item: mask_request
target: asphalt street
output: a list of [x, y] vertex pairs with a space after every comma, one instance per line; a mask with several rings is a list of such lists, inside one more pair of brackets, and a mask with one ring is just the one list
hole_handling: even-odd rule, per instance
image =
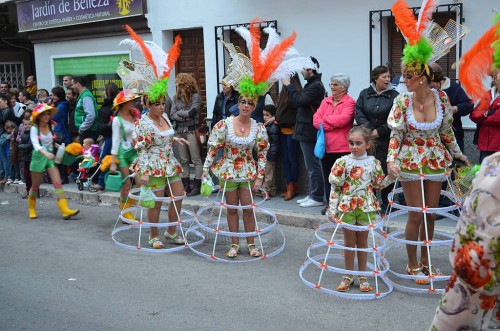
[[[61, 219], [53, 197], [44, 197], [38, 200], [38, 219], [29, 221], [26, 201], [11, 193], [0, 192], [0, 330], [278, 330], [426, 330], [429, 326], [440, 297], [436, 295], [412, 295], [395, 291], [380, 300], [362, 301], [345, 299], [323, 294], [304, 285], [297, 274], [306, 256], [306, 250], [313, 237], [313, 230], [290, 226], [280, 226], [287, 238], [285, 250], [275, 257], [250, 263], [238, 264], [219, 263], [204, 259], [187, 250], [166, 254], [155, 254], [124, 249], [114, 244], [111, 238], [117, 215], [117, 206], [89, 206], [70, 201], [70, 207], [78, 207], [82, 211], [75, 219], [67, 221]], [[392, 250], [390, 257], [392, 265], [403, 270], [406, 261], [404, 246]], [[444, 269], [447, 262], [445, 249], [436, 250], [436, 263], [440, 263]], [[335, 288], [337, 279], [328, 286]]]

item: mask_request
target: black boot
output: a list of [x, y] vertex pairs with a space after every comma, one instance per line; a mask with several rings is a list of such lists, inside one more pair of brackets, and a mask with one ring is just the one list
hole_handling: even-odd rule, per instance
[[201, 184], [201, 179], [196, 179], [195, 177], [194, 181], [193, 188], [187, 195], [188, 197], [198, 195], [200, 194]]
[[188, 177], [184, 178], [182, 178], [182, 182], [184, 187], [184, 190], [186, 193], [187, 194], [191, 192], [190, 183], [190, 178]]

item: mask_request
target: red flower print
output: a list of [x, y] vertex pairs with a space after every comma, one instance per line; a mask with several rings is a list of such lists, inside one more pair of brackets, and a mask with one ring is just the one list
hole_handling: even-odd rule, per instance
[[449, 153], [446, 151], [444, 152], [444, 156], [447, 161], [451, 161], [451, 157]]
[[409, 165], [409, 169], [412, 170], [418, 170], [419, 167], [418, 166], [416, 163], [412, 163]]
[[258, 155], [258, 159], [262, 159], [265, 158], [265, 155], [261, 153], [259, 154]]
[[491, 310], [495, 307], [496, 301], [496, 296], [489, 296], [484, 294], [480, 294], [480, 299], [481, 301], [480, 308], [484, 310]]
[[439, 166], [442, 168], [446, 168], [446, 165], [445, 160], [444, 162], [443, 160], [439, 162]]
[[218, 129], [220, 129], [224, 124], [224, 122], [223, 121], [219, 121], [216, 125], [215, 127]]
[[144, 139], [144, 137], [142, 136], [138, 136], [137, 140], [140, 142], [142, 142]]
[[380, 205], [376, 200], [374, 203], [374, 206], [376, 210], [380, 210]]
[[409, 140], [405, 139], [403, 141], [403, 145], [406, 146], [412, 146], [412, 144]]
[[436, 141], [435, 138], [429, 137], [431, 138], [427, 138], [426, 142], [426, 146], [430, 148], [431, 147], [435, 146], [436, 145]]
[[241, 169], [243, 166], [245, 162], [245, 159], [241, 157], [239, 157], [235, 159], [234, 165], [234, 169], [237, 170]]
[[416, 139], [415, 140], [415, 144], [418, 146], [423, 146], [425, 145], [425, 141], [423, 139], [419, 138], [418, 138]]
[[221, 142], [216, 145], [216, 149], [223, 149], [225, 146], [225, 142]]
[[332, 169], [331, 172], [335, 177], [339, 177], [342, 176], [343, 172], [344, 172], [344, 168], [343, 167], [339, 165], [335, 165]]
[[395, 120], [399, 120], [402, 116], [401, 108], [400, 107], [396, 107], [394, 111], [394, 116]]
[[483, 258], [484, 254], [484, 248], [477, 243], [470, 241], [458, 250], [454, 259], [454, 269], [458, 276], [461, 278], [474, 289], [480, 288], [489, 282], [491, 278], [491, 272], [489, 266], [490, 260]]
[[344, 193], [344, 194], [349, 192], [350, 188], [349, 184], [346, 182], [345, 182], [342, 187], [342, 193]]
[[231, 153], [234, 155], [238, 154], [240, 151], [238, 148], [232, 147], [231, 149]]
[[357, 206], [357, 199], [356, 197], [352, 197], [350, 200], [350, 208], [351, 210], [355, 210]]
[[343, 212], [345, 213], [349, 211], [349, 205], [348, 205], [344, 203], [343, 203], [339, 205], [339, 209]]
[[262, 149], [266, 148], [268, 146], [268, 142], [266, 140], [262, 140], [258, 143], [258, 147]]
[[266, 170], [262, 169], [260, 170], [259, 171], [260, 176], [261, 175], [265, 175], [265, 171]]
[[409, 107], [409, 98], [405, 98], [404, 103], [405, 107]]
[[424, 147], [418, 147], [417, 150], [418, 154], [424, 154], [425, 150]]
[[452, 140], [451, 137], [445, 134], [441, 134], [440, 137], [443, 143], [448, 144], [450, 144]]
[[397, 139], [393, 138], [392, 138], [389, 143], [389, 149], [398, 149], [399, 147], [399, 143]]
[[178, 165], [176, 167], [176, 173], [182, 173], [182, 167]]
[[145, 142], [147, 143], [151, 143], [151, 139], [150, 136], [145, 136]]
[[358, 197], [357, 199], [357, 203], [358, 207], [362, 207], [364, 205], [364, 201], [363, 199]]
[[446, 292], [447, 292], [454, 287], [454, 285], [456, 281], [456, 275], [455, 271], [452, 271], [452, 274], [449, 281], [448, 282], [446, 286]]
[[410, 163], [410, 159], [404, 159], [403, 162], [403, 166], [405, 169], [409, 169]]
[[354, 179], [358, 179], [362, 177], [364, 173], [364, 169], [361, 167], [354, 167], [350, 172], [350, 177]]
[[421, 161], [422, 166], [423, 166], [427, 165], [428, 161], [427, 162], [427, 157], [424, 156]]
[[414, 126], [410, 125], [409, 126], [409, 130], [413, 130], [412, 131], [416, 130], [416, 128]]
[[439, 165], [437, 160], [433, 159], [428, 160], [428, 164], [427, 162], [429, 168], [433, 170], [437, 170], [439, 169]]
[[210, 156], [215, 157], [217, 155], [217, 151], [216, 150], [212, 148], [209, 152]]

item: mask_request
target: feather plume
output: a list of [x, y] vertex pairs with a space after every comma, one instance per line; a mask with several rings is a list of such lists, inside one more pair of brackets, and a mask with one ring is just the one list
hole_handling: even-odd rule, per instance
[[260, 43], [261, 35], [259, 26], [255, 23], [258, 23], [257, 19], [253, 19], [249, 27], [251, 38], [251, 48], [250, 57], [254, 73], [253, 79], [254, 83], [257, 83], [264, 80], [260, 78], [258, 73], [262, 72], [263, 62], [261, 59], [261, 52]]
[[494, 49], [492, 45], [494, 42], [499, 40], [498, 30], [500, 27], [500, 22], [498, 22], [488, 30], [472, 47], [468, 52], [464, 54], [460, 60], [460, 69], [459, 78], [462, 85], [472, 99], [477, 100], [487, 91], [483, 81], [492, 69], [493, 59], [492, 57]]
[[426, 29], [430, 22], [432, 18], [433, 13], [435, 10], [437, 6], [437, 0], [424, 0], [421, 7], [418, 17], [416, 28], [416, 29], [420, 36]]
[[249, 29], [243, 26], [241, 26], [236, 28], [235, 29], [235, 30], [244, 40], [247, 46], [249, 52], [251, 55], [252, 49], [252, 41]]
[[152, 55], [153, 60], [156, 66], [156, 70], [155, 75], [157, 77], [161, 77], [161, 75], [165, 69], [164, 66], [165, 68], [166, 61], [168, 56], [162, 48], [153, 42], [149, 41], [145, 41], [145, 43]]
[[413, 13], [411, 9], [408, 8], [408, 4], [403, 0], [398, 0], [391, 8], [395, 18], [396, 24], [399, 28], [401, 32], [408, 40], [411, 45], [416, 44], [421, 38], [416, 28], [417, 22]]
[[[270, 50], [280, 43], [281, 39], [275, 28], [271, 27], [267, 27], [263, 29], [263, 31], [268, 34], [268, 38], [266, 46], [261, 55], [261, 60], [265, 59]], [[290, 56], [297, 56], [300, 54], [299, 53], [294, 47], [290, 47], [285, 56], [287, 57]]]
[[296, 33], [294, 32], [271, 50], [270, 50], [268, 54], [264, 60], [261, 64], [262, 66], [257, 71], [254, 66], [254, 82], [267, 81], [283, 60], [289, 48], [294, 44], [296, 37]]
[[[145, 59], [153, 68], [154, 73], [157, 74], [156, 65], [153, 59], [153, 57], [147, 45], [145, 44], [143, 39], [128, 25], [124, 25], [124, 27], [127, 31], [134, 42], [132, 43], [131, 44], [141, 51]], [[126, 40], [122, 41], [123, 42]]]
[[312, 62], [310, 57], [296, 57], [286, 60], [281, 63], [270, 77], [269, 82], [272, 83], [290, 77], [304, 69], [314, 67], [314, 63]]
[[172, 69], [175, 64], [180, 56], [180, 46], [182, 43], [182, 39], [180, 35], [177, 35], [175, 38], [174, 44], [168, 52], [168, 59], [166, 63], [166, 67], [164, 71], [163, 72], [162, 78], [165, 78], [169, 76]]

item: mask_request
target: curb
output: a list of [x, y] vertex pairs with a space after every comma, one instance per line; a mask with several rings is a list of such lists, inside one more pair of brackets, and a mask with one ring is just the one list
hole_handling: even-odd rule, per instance
[[[63, 187], [68, 200], [76, 201], [83, 204], [88, 205], [119, 206], [119, 192], [91, 192], [87, 190], [81, 191], [74, 187], [68, 185]], [[327, 222], [324, 216], [318, 216], [308, 213], [303, 213], [279, 209], [273, 209], [278, 220], [279, 224], [310, 229], [314, 229], [321, 224]], [[185, 199], [183, 204], [186, 208], [196, 212], [201, 208], [210, 205], [210, 202], [193, 199]], [[24, 185], [3, 185], [0, 189], [7, 193], [12, 193], [20, 195], [26, 192]], [[391, 220], [387, 228], [388, 233], [400, 230], [404, 230], [405, 226], [404, 218]], [[43, 183], [40, 187], [40, 196], [45, 197], [54, 197], [54, 189], [52, 185]], [[436, 226], [435, 230], [451, 233], [455, 233], [455, 226]]]

